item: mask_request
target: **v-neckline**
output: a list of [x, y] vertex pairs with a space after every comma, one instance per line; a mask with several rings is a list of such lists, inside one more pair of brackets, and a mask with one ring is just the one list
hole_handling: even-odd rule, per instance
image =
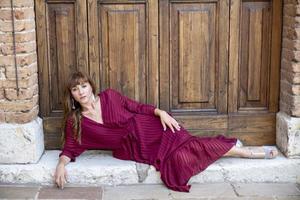
[[82, 114], [83, 118], [85, 118], [90, 121], [100, 125], [103, 125], [104, 127], [105, 124], [103, 116], [103, 105], [102, 107], [103, 104], [101, 95], [102, 93], [101, 91], [98, 96], [99, 98], [99, 102], [100, 106], [99, 110], [100, 108], [102, 116], [102, 122], [104, 123], [100, 123], [84, 115], [83, 116]]

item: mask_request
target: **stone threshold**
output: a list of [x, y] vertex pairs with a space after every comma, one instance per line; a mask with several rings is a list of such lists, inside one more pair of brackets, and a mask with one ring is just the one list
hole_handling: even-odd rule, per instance
[[[156, 171], [154, 167], [130, 161], [124, 161], [112, 157], [110, 152], [100, 151], [87, 151], [76, 159], [76, 162], [70, 163], [66, 166], [69, 184], [86, 185], [106, 185], [110, 186], [134, 184], [161, 184], [160, 173]], [[272, 183], [300, 183], [300, 159], [289, 159], [280, 154], [276, 159], [253, 159], [231, 158], [222, 158], [211, 165], [203, 172], [191, 178], [189, 183], [217, 183], [221, 182], [238, 183], [261, 183], [265, 182]], [[54, 150], [45, 151], [38, 163], [34, 164], [0, 164], [0, 182], [18, 184], [30, 183], [48, 185], [52, 185], [54, 173], [60, 151]]]

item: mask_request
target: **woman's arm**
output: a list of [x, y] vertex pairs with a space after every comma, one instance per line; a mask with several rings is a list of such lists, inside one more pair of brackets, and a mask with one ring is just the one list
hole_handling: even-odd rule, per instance
[[85, 147], [84, 149], [81, 144], [80, 146], [79, 144], [75, 139], [73, 135], [73, 129], [72, 127], [73, 123], [72, 119], [69, 118], [66, 123], [65, 130], [65, 140], [63, 148], [60, 154], [59, 153], [59, 157], [64, 156], [69, 158], [71, 162], [75, 162], [77, 156], [78, 156], [85, 151]]
[[66, 182], [67, 176], [67, 172], [65, 168], [65, 166], [69, 163], [71, 159], [68, 157], [63, 155], [61, 156], [60, 157], [58, 163], [56, 167], [55, 176], [54, 174], [55, 182], [59, 188], [63, 189]]
[[76, 157], [80, 155], [85, 149], [80, 145], [78, 143], [74, 138], [72, 132], [72, 125], [73, 123], [71, 119], [68, 119], [66, 123], [65, 132], [65, 142], [62, 150], [60, 154], [59, 155], [59, 159], [58, 163], [56, 167], [55, 176], [54, 175], [55, 180], [54, 180], [58, 187], [63, 188], [65, 181], [66, 183], [67, 173], [65, 166], [70, 162], [75, 162]]
[[152, 105], [148, 104], [141, 103], [136, 101], [136, 100], [131, 99], [128, 97], [113, 89], [109, 89], [108, 92], [110, 96], [111, 94], [111, 98], [120, 100], [120, 102], [124, 108], [125, 108], [129, 111], [134, 113], [145, 114], [154, 115], [154, 111], [156, 107]]
[[164, 132], [167, 128], [167, 126], [173, 131], [171, 132], [175, 132], [175, 129], [180, 131], [180, 127], [177, 121], [172, 117], [165, 111], [155, 107], [154, 105], [140, 103], [127, 97], [123, 95], [117, 91], [112, 89], [108, 89], [111, 94], [113, 98], [120, 98], [122, 104], [125, 108], [131, 112], [143, 114], [155, 115], [159, 117], [160, 117], [161, 122], [163, 127]]

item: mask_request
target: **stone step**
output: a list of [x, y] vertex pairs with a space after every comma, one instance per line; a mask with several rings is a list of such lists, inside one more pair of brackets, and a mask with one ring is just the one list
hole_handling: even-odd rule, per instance
[[[130, 161], [125, 161], [113, 158], [110, 152], [100, 151], [87, 151], [77, 158], [76, 162], [71, 163], [66, 166], [68, 174], [68, 183], [72, 184], [87, 185], [122, 185], [143, 183], [148, 184], [153, 184], [162, 183], [160, 179], [160, 174], [156, 171], [154, 167]], [[222, 158], [211, 165], [203, 172], [191, 178], [190, 183], [208, 183], [229, 182], [238, 183], [261, 182], [283, 182], [295, 183], [300, 182], [300, 159], [289, 159], [280, 154], [276, 159], [252, 159], [230, 158]], [[60, 151], [52, 150], [50, 151], [45, 151], [38, 163], [34, 164], [0, 164], [0, 183], [24, 183], [53, 184], [53, 176]]]

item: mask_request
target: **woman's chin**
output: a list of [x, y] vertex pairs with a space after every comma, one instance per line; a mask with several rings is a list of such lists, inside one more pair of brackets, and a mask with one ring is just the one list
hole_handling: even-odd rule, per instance
[[88, 98], [84, 98], [80, 100], [79, 103], [82, 104], [86, 104], [90, 101], [89, 100]]

